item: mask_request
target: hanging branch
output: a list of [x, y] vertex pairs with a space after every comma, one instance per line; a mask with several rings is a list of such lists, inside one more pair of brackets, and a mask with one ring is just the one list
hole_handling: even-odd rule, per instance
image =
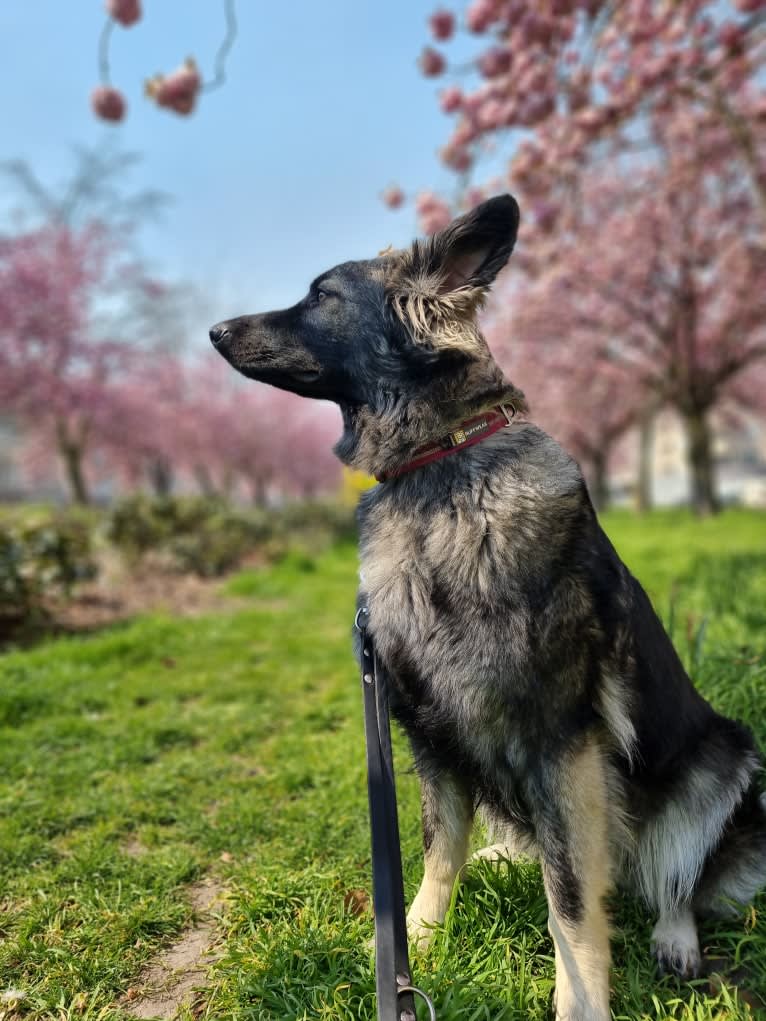
[[100, 80], [103, 86], [111, 86], [109, 55], [109, 51], [111, 35], [116, 23], [110, 16], [106, 21], [102, 29], [99, 40], [98, 53], [98, 60]]
[[[167, 75], [158, 74], [145, 82], [145, 94], [161, 106], [183, 116], [194, 111], [199, 93], [212, 91], [222, 86], [226, 79], [226, 62], [237, 36], [238, 28], [234, 0], [223, 0], [225, 34], [215, 57], [213, 78], [204, 83], [193, 58], [188, 58], [179, 68]], [[127, 107], [124, 95], [111, 84], [109, 55], [113, 29], [117, 23], [126, 28], [138, 22], [141, 16], [140, 0], [107, 0], [108, 17], [100, 35], [98, 47], [98, 62], [100, 85], [92, 92], [91, 105], [96, 115], [105, 120], [117, 122], [124, 118]]]
[[203, 84], [202, 91], [211, 92], [223, 85], [226, 79], [225, 73], [227, 60], [236, 38], [238, 29], [234, 0], [223, 0], [224, 14], [226, 25], [226, 33], [215, 58], [213, 79]]

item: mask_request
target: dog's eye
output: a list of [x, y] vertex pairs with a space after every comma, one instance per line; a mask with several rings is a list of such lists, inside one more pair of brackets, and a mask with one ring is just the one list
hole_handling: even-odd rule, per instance
[[318, 290], [316, 294], [316, 299], [315, 299], [318, 304], [323, 302], [328, 296], [327, 292], [322, 290]]

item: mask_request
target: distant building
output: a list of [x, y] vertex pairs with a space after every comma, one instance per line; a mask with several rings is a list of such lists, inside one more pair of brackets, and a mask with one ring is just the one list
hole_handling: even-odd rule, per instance
[[[736, 427], [720, 419], [714, 421], [714, 453], [717, 485], [722, 502], [766, 508], [766, 422], [754, 417]], [[654, 503], [658, 506], [671, 506], [687, 503], [689, 494], [689, 476], [686, 458], [686, 438], [680, 418], [672, 411], [663, 411], [656, 418], [652, 451], [652, 486]], [[624, 439], [617, 459], [618, 465], [611, 478], [616, 502], [630, 505], [634, 500], [638, 465], [639, 431], [633, 430]]]

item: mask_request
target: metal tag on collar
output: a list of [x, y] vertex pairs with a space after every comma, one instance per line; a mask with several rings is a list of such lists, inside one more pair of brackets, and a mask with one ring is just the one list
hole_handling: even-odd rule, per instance
[[516, 409], [511, 405], [510, 412], [507, 405], [502, 404], [498, 407], [506, 419], [507, 426], [511, 424], [516, 413]]

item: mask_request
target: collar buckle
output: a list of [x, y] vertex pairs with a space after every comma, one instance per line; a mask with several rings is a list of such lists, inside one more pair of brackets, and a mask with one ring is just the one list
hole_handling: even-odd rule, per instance
[[509, 412], [508, 405], [502, 404], [499, 405], [499, 409], [502, 413], [506, 419], [506, 424], [510, 426], [516, 414], [516, 410], [512, 405]]

